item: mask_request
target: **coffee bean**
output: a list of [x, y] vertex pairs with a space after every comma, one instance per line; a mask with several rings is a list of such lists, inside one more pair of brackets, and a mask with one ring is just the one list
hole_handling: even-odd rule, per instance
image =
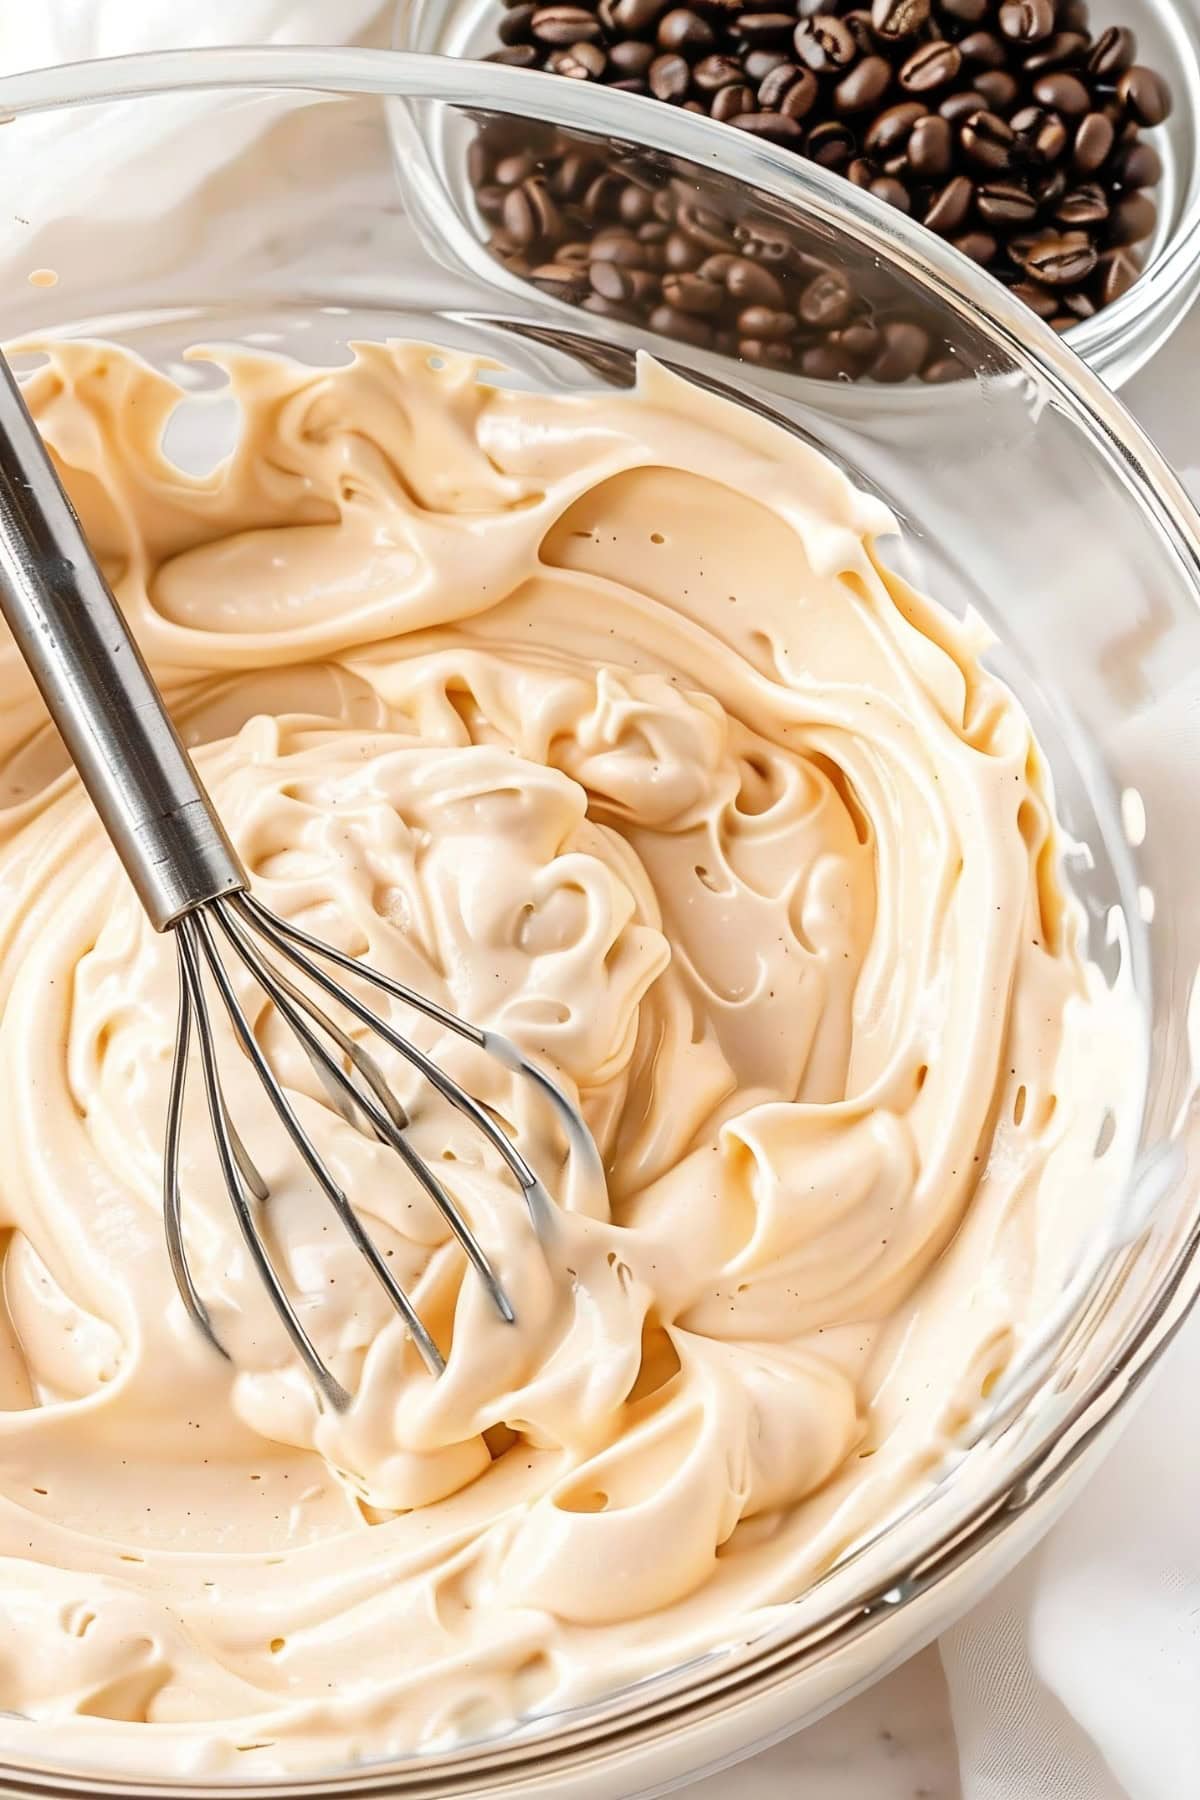
[[748, 86], [740, 84], [734, 86], [722, 88], [714, 97], [712, 105], [712, 117], [722, 122], [734, 122], [740, 114], [754, 111], [756, 104], [754, 93]]
[[610, 83], [614, 90], [646, 96], [649, 92], [649, 86], [647, 80], [640, 78], [626, 78], [615, 80]]
[[1088, 58], [1088, 67], [1092, 74], [1107, 81], [1114, 80], [1127, 71], [1135, 62], [1137, 51], [1136, 39], [1133, 32], [1127, 28], [1114, 26], [1103, 31], [1095, 42]]
[[665, 275], [661, 287], [663, 301], [693, 316], [711, 317], [720, 311], [725, 297], [721, 285], [705, 280], [697, 271]]
[[1011, 123], [1025, 150], [1033, 159], [1043, 164], [1055, 163], [1066, 149], [1069, 141], [1069, 134], [1062, 120], [1057, 114], [1040, 107], [1027, 107], [1012, 116]]
[[1109, 202], [1104, 190], [1099, 184], [1087, 183], [1068, 190], [1054, 207], [1054, 216], [1057, 222], [1066, 227], [1081, 228], [1102, 223], [1109, 217], [1110, 209]]
[[830, 333], [830, 343], [862, 363], [878, 354], [883, 340], [881, 330], [871, 319], [858, 319], [841, 329]]
[[982, 185], [976, 193], [976, 207], [981, 217], [990, 225], [1018, 225], [1030, 223], [1037, 217], [1038, 203], [1027, 190], [1014, 183], [995, 182]]
[[588, 187], [583, 197], [583, 210], [590, 220], [603, 218], [616, 209], [625, 184], [618, 174], [610, 170], [596, 177]]
[[536, 160], [528, 150], [503, 157], [495, 164], [494, 179], [503, 188], [518, 186], [532, 175], [536, 167]]
[[899, 70], [899, 84], [907, 91], [914, 94], [926, 94], [950, 85], [957, 77], [962, 65], [962, 55], [957, 46], [938, 40], [932, 40], [914, 51]]
[[868, 157], [857, 157], [852, 160], [845, 171], [847, 179], [854, 185], [864, 189], [869, 188], [880, 172], [878, 166]]
[[1099, 290], [1103, 304], [1107, 306], [1123, 296], [1134, 285], [1141, 271], [1136, 260], [1125, 248], [1104, 253], [1099, 260]]
[[794, 346], [784, 341], [765, 342], [747, 338], [738, 339], [738, 353], [742, 359], [753, 363], [779, 367], [789, 365], [794, 359]]
[[852, 378], [854, 371], [854, 360], [831, 343], [809, 346], [801, 353], [801, 371], [811, 379], [827, 381]]
[[886, 39], [900, 39], [917, 35], [928, 23], [931, 9], [930, 0], [873, 0], [870, 17], [874, 30]]
[[939, 0], [939, 10], [946, 16], [961, 24], [974, 25], [980, 24], [989, 12], [993, 0]]
[[1021, 281], [1012, 285], [1009, 290], [1015, 297], [1019, 298], [1039, 317], [1046, 320], [1052, 317], [1057, 310], [1060, 303], [1060, 297], [1035, 283], [1028, 281]]
[[775, 69], [790, 60], [783, 50], [754, 50], [746, 53], [743, 58], [743, 72], [747, 79], [756, 85], [760, 83]]
[[810, 71], [790, 62], [785, 62], [769, 73], [758, 89], [758, 103], [763, 110], [785, 109], [789, 116], [798, 119], [807, 115], [819, 96], [819, 85], [816, 78]]
[[855, 59], [857, 48], [853, 35], [843, 21], [828, 12], [800, 22], [796, 27], [793, 41], [796, 54], [802, 63], [817, 74], [825, 74], [844, 68]]
[[950, 237], [959, 230], [968, 216], [974, 197], [974, 188], [969, 178], [963, 175], [953, 177], [932, 200], [924, 216], [924, 223], [939, 235]]
[[617, 302], [595, 293], [590, 293], [581, 303], [582, 309], [598, 316], [631, 324], [641, 324], [642, 320], [633, 304]]
[[[732, 257], [728, 261], [723, 273], [724, 285], [735, 300], [747, 305], [761, 305], [777, 310], [784, 306], [785, 290], [776, 277], [761, 264], [746, 258]], [[707, 263], [702, 271], [707, 273]]]
[[835, 121], [829, 121], [815, 127], [809, 132], [805, 142], [805, 148], [809, 157], [822, 166], [832, 169], [843, 169], [852, 157], [856, 146], [853, 133], [844, 125]]
[[662, 264], [672, 272], [689, 272], [698, 268], [704, 257], [704, 247], [685, 233], [675, 230], [670, 232], [662, 247]]
[[654, 308], [649, 317], [650, 328], [657, 333], [699, 348], [708, 348], [712, 343], [713, 327], [707, 322], [664, 303]]
[[1003, 114], [1013, 107], [1019, 97], [1020, 91], [1019, 84], [1013, 76], [1004, 70], [983, 70], [975, 76], [975, 85], [986, 101], [988, 110]]
[[608, 300], [622, 302], [644, 300], [651, 297], [658, 285], [654, 276], [650, 271], [625, 267], [615, 262], [592, 262], [588, 270], [588, 281], [592, 290]]
[[503, 45], [510, 46], [528, 42], [532, 34], [532, 24], [537, 8], [535, 4], [523, 4], [511, 8], [500, 21], [498, 27], [498, 34]]
[[839, 272], [830, 270], [819, 275], [805, 287], [800, 299], [798, 310], [801, 321], [807, 325], [824, 328], [841, 326], [847, 322], [853, 309], [853, 294], [848, 280]]
[[1001, 39], [990, 31], [977, 31], [962, 38], [959, 43], [959, 50], [964, 62], [983, 68], [1001, 69], [1007, 63], [1007, 51]]
[[1137, 189], [1155, 186], [1162, 179], [1163, 171], [1162, 159], [1156, 149], [1150, 144], [1141, 140], [1135, 140], [1118, 148], [1113, 165], [1114, 178], [1125, 188]]
[[1050, 287], [1074, 286], [1087, 278], [1095, 268], [1098, 260], [1098, 252], [1093, 242], [1081, 232], [1069, 232], [1061, 235], [1048, 235], [1038, 240], [1030, 249], [1025, 259], [1025, 267], [1032, 277]]
[[945, 354], [926, 363], [920, 373], [921, 382], [931, 385], [941, 385], [962, 379], [969, 372], [954, 354]]
[[494, 221], [500, 218], [503, 206], [504, 192], [498, 185], [488, 184], [477, 189], [475, 197], [478, 207], [485, 218]]
[[1079, 119], [1088, 113], [1091, 107], [1091, 97], [1087, 88], [1076, 75], [1060, 71], [1042, 76], [1034, 83], [1032, 91], [1034, 100], [1057, 113], [1066, 120]]
[[[654, 49], [651, 44], [632, 39], [628, 39], [613, 45], [608, 52], [610, 64], [624, 77], [640, 77], [646, 74], [654, 57]], [[735, 64], [735, 79], [738, 72]]]
[[873, 180], [868, 190], [877, 198], [905, 213], [911, 212], [911, 201], [908, 190], [902, 181], [893, 176], [886, 175]]
[[1157, 221], [1157, 206], [1143, 191], [1133, 191], [1123, 196], [1112, 210], [1108, 232], [1109, 244], [1120, 247], [1137, 244], [1153, 234]]
[[551, 56], [548, 66], [551, 71], [567, 78], [578, 80], [597, 80], [602, 76], [607, 66], [607, 56], [599, 46], [591, 43], [579, 43], [566, 50], [556, 52]]
[[616, 0], [613, 10], [614, 25], [618, 30], [630, 33], [635, 36], [643, 34], [653, 28], [664, 9], [665, 0]]
[[861, 58], [837, 84], [834, 90], [834, 102], [839, 110], [847, 113], [876, 108], [886, 94], [892, 79], [892, 67], [883, 56], [871, 55]]
[[672, 53], [659, 55], [650, 65], [648, 79], [651, 92], [657, 99], [670, 102], [682, 100], [689, 92], [691, 81], [691, 72], [688, 64], [682, 55]]
[[953, 94], [940, 102], [937, 109], [940, 116], [956, 127], [964, 123], [976, 113], [989, 110], [986, 95], [973, 88]]
[[929, 115], [926, 107], [919, 101], [905, 101], [890, 107], [877, 117], [866, 132], [864, 143], [868, 152], [881, 157], [897, 153], [906, 147], [916, 123]]
[[1086, 59], [1090, 41], [1086, 34], [1073, 31], [1059, 31], [1032, 50], [1025, 58], [1026, 75], [1033, 76], [1061, 69], [1082, 67]]
[[803, 128], [800, 123], [783, 112], [763, 111], [752, 111], [739, 114], [730, 121], [734, 127], [770, 141], [799, 150], [804, 138]]
[[656, 40], [661, 50], [668, 52], [676, 52], [692, 57], [699, 57], [714, 48], [715, 36], [711, 26], [696, 12], [684, 7], [677, 7], [666, 13], [657, 27]]
[[576, 43], [590, 41], [600, 37], [603, 29], [598, 19], [584, 7], [562, 5], [538, 8], [531, 20], [532, 35], [540, 42], [554, 47], [568, 47]]
[[536, 266], [532, 269], [530, 278], [542, 292], [573, 304], [579, 304], [588, 292], [588, 279], [585, 272], [558, 261]]
[[536, 66], [539, 60], [538, 50], [531, 44], [521, 44], [497, 50], [489, 54], [487, 60], [500, 65], [522, 68], [530, 68]]
[[999, 247], [996, 237], [989, 232], [981, 231], [972, 231], [950, 239], [956, 249], [978, 264], [985, 267], [995, 260]]
[[760, 305], [749, 305], [739, 312], [737, 322], [739, 332], [753, 339], [767, 341], [790, 337], [796, 333], [798, 326], [797, 320], [790, 312], [770, 308]]
[[761, 11], [763, 12], [744, 12], [738, 15], [734, 22], [733, 30], [743, 42], [752, 47], [787, 49], [797, 22], [794, 13]]
[[998, 14], [999, 27], [1004, 36], [1019, 43], [1032, 43], [1040, 41], [1051, 34], [1055, 25], [1055, 9], [1052, 0], [1004, 0]]
[[542, 179], [532, 178], [509, 191], [505, 199], [502, 215], [504, 227], [519, 246], [524, 248], [539, 240], [552, 237], [559, 223], [559, 213]]
[[715, 93], [725, 87], [742, 82], [742, 64], [734, 57], [722, 54], [709, 56], [696, 63], [692, 70], [692, 79], [697, 89], [702, 93]]
[[881, 50], [886, 50], [890, 47], [886, 41], [881, 44], [880, 35], [875, 30], [869, 9], [858, 7], [842, 14], [844, 22], [854, 38], [859, 53], [864, 56], [878, 54]]
[[916, 323], [900, 320], [891, 320], [882, 325], [883, 346], [868, 371], [873, 380], [888, 383], [896, 383], [908, 380], [918, 374], [929, 353], [929, 337], [927, 331]]
[[953, 133], [950, 125], [945, 119], [935, 115], [928, 115], [915, 121], [908, 141], [907, 156], [912, 172], [921, 181], [939, 180], [948, 175], [953, 163]]
[[1164, 122], [1171, 110], [1171, 95], [1166, 83], [1154, 70], [1136, 64], [1121, 76], [1117, 90], [1118, 96], [1130, 118], [1140, 125], [1152, 128]]
[[1115, 130], [1111, 120], [1102, 112], [1091, 112], [1083, 118], [1076, 131], [1072, 153], [1072, 162], [1076, 170], [1083, 174], [1092, 174], [1103, 166], [1112, 150], [1115, 140]]
[[617, 207], [618, 215], [622, 222], [631, 226], [640, 226], [653, 218], [654, 196], [649, 190], [630, 182], [621, 195]]
[[709, 209], [687, 201], [679, 203], [675, 221], [679, 231], [704, 254], [733, 249], [736, 240], [733, 232], [722, 217]]
[[999, 170], [1007, 169], [1014, 159], [1016, 139], [1012, 128], [997, 115], [983, 112], [975, 115], [960, 129], [960, 143], [968, 159], [983, 168]]

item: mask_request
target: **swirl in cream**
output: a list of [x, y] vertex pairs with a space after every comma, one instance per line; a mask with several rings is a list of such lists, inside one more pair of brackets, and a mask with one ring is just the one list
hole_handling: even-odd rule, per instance
[[876, 545], [893, 521], [810, 447], [647, 363], [633, 395], [510, 392], [471, 357], [371, 345], [336, 372], [223, 354], [242, 413], [236, 447], [212, 474], [189, 478], [160, 449], [178, 389], [104, 345], [56, 347], [28, 392], [120, 600], [266, 903], [521, 1046], [577, 1093], [606, 1162], [607, 1203], [580, 1187], [535, 1104], [494, 1062], [404, 1015], [403, 1024], [521, 1135], [561, 1205], [545, 1243], [481, 1140], [390, 1064], [414, 1133], [474, 1223], [516, 1304], [517, 1325], [499, 1322], [432, 1207], [328, 1102], [302, 1054], [246, 986], [242, 995], [302, 1117], [449, 1354], [436, 1381], [287, 1147], [253, 1081], [235, 1081], [235, 1115], [272, 1188], [265, 1226], [314, 1337], [355, 1399], [346, 1414], [322, 1413], [260, 1290], [227, 1210], [198, 1093], [189, 1104], [184, 1168], [186, 1227], [197, 1280], [235, 1362], [221, 1363], [185, 1320], [163, 1250], [159, 1158], [175, 1022], [175, 951], [147, 926], [9, 643], [0, 646], [0, 1127], [0, 1559], [0, 1708], [0, 1753], [69, 1741], [80, 1759], [188, 1773], [257, 1774], [436, 1744], [654, 1672], [754, 1625], [913, 1489], [1056, 1292], [1082, 1211], [1068, 1206], [1105, 1101], [1087, 1075], [1100, 1000], [1055, 875], [1057, 842], [1044, 769], [1022, 710], [978, 662], [984, 640], [888, 573]]

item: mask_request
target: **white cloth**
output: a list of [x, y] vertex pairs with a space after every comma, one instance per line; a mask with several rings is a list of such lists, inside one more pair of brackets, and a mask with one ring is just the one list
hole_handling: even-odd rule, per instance
[[[958, 1748], [963, 1800], [1195, 1800], [1200, 1794], [1200, 1445], [1194, 1397], [1200, 1387], [1199, 1317], [1188, 1325], [1128, 1431], [1088, 1490], [1035, 1553], [940, 1644]], [[69, 60], [138, 50], [242, 42], [382, 42], [391, 8], [379, 0], [39, 0], [0, 7], [0, 74]], [[153, 176], [154, 154], [139, 126], [122, 183], [109, 153], [100, 203], [117, 204], [120, 188], [146, 202], [144, 182]], [[174, 133], [199, 123], [206, 102], [197, 96], [163, 120]], [[1167, 758], [1162, 773], [1184, 807], [1194, 809], [1194, 791], [1178, 778], [1179, 762]], [[1150, 376], [1134, 389], [1150, 413], [1165, 405], [1167, 391]], [[752, 1767], [715, 1779], [722, 1794], [753, 1790]], [[245, 150], [246, 134], [222, 132], [223, 157]], [[1180, 691], [1180, 706], [1200, 706], [1197, 679]], [[47, 144], [68, 120], [44, 120]], [[1181, 821], [1181, 842], [1194, 836], [1194, 813]], [[1156, 436], [1172, 437], [1154, 417]]]

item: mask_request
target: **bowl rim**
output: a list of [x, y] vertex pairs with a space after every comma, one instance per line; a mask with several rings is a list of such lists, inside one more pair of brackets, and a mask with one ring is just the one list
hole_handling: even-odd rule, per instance
[[[1200, 1216], [1193, 1212], [1175, 1229], [1166, 1266], [1110, 1357], [1052, 1421], [1042, 1420], [1017, 1461], [943, 1511], [902, 1563], [844, 1595], [812, 1624], [777, 1626], [732, 1651], [665, 1673], [662, 1679], [538, 1721], [480, 1745], [342, 1771], [220, 1783], [216, 1791], [231, 1795], [386, 1796], [408, 1790], [448, 1796], [494, 1769], [568, 1773], [598, 1747], [672, 1733], [765, 1691], [861, 1636], [880, 1613], [933, 1590], [979, 1555], [1013, 1520], [1062, 1487], [1167, 1348], [1200, 1294]], [[899, 212], [821, 168], [772, 145], [723, 130], [717, 122], [610, 89], [590, 88], [589, 128], [718, 170], [856, 237], [1033, 374], [1082, 434], [1092, 453], [1118, 473], [1200, 609], [1200, 517], [1174, 471], [1102, 379], [1055, 333], [983, 271]], [[29, 72], [0, 80], [0, 122], [67, 108], [207, 91], [310, 93], [315, 99], [373, 95], [527, 116], [534, 98], [542, 121], [580, 127], [577, 87], [549, 74], [432, 55], [382, 49], [273, 46], [149, 53]], [[105, 1795], [128, 1799], [212, 1795], [212, 1784], [49, 1768], [41, 1758], [33, 1764], [0, 1763], [0, 1791], [54, 1797]]]

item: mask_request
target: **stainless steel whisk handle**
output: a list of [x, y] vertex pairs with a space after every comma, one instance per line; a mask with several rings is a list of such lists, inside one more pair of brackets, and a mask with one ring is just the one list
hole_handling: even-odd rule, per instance
[[6, 360], [0, 354], [0, 610], [36, 682], [52, 718], [153, 925], [161, 931], [201, 904], [248, 887], [247, 875], [217, 815], [92, 553]]

